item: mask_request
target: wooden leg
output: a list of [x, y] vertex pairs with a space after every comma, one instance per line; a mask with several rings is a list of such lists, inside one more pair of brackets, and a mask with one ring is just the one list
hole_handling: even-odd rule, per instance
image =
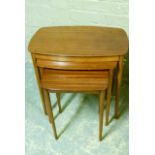
[[62, 110], [60, 102], [60, 93], [56, 93], [57, 101], [59, 109], [60, 114], [62, 111]]
[[44, 94], [42, 88], [40, 86], [40, 82], [41, 76], [39, 68], [36, 66], [35, 59], [33, 55], [32, 54], [32, 59], [35, 73], [37, 81], [38, 86], [41, 99], [43, 108], [45, 114], [47, 115], [47, 112], [45, 104]]
[[116, 89], [115, 104], [115, 118], [118, 118], [119, 116], [119, 103], [120, 91], [121, 83], [123, 68], [123, 57], [124, 56], [120, 57], [120, 60], [118, 64], [117, 73]]
[[105, 93], [106, 92], [102, 91], [100, 93], [100, 99], [99, 100], [100, 106], [99, 110], [100, 108], [99, 117], [99, 139], [101, 142], [102, 138], [102, 134], [103, 126], [103, 121], [104, 107], [104, 103]]
[[113, 74], [113, 70], [110, 70], [109, 73], [109, 82], [107, 92], [107, 100], [106, 113], [106, 125], [108, 125], [109, 119], [109, 114], [110, 108], [111, 98], [112, 86]]
[[45, 98], [44, 96], [43, 89], [39, 87], [39, 91], [42, 103], [43, 108], [45, 115], [47, 115], [47, 111], [45, 101], [44, 97]]
[[55, 138], [55, 139], [59, 139], [58, 138], [55, 125], [54, 119], [53, 115], [52, 108], [50, 100], [50, 97], [48, 91], [44, 89], [44, 93], [45, 99], [46, 103], [45, 101], [47, 111], [49, 118], [50, 122], [51, 122], [54, 134]]

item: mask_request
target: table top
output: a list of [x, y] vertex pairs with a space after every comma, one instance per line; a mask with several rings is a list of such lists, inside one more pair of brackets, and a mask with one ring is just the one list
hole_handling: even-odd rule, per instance
[[80, 91], [84, 92], [94, 91], [98, 91], [106, 89], [108, 86], [108, 82], [109, 72], [104, 70], [100, 71], [82, 71], [76, 70], [72, 71], [66, 70], [58, 70], [44, 69], [42, 73], [41, 86], [42, 88], [47, 89], [54, 91], [70, 91], [72, 92], [76, 91], [76, 92]]
[[108, 56], [125, 55], [128, 51], [128, 38], [124, 30], [119, 28], [102, 27], [92, 26], [59, 26], [55, 27], [45, 27], [40, 29], [35, 33], [30, 42], [28, 48], [31, 53], [44, 54], [48, 55], [61, 56]]

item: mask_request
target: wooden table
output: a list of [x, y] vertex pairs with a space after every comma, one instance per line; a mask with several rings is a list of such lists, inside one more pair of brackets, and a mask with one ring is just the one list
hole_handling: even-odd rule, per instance
[[[58, 27], [45, 27], [38, 30], [32, 38], [29, 45], [29, 50], [31, 53], [33, 61], [35, 72], [37, 79], [41, 97], [45, 113], [47, 113], [44, 102], [44, 96], [43, 91], [41, 85], [41, 75], [44, 68], [64, 70], [75, 71], [97, 71], [101, 70], [112, 69], [117, 65], [117, 69], [116, 78], [117, 76], [116, 85], [115, 108], [115, 117], [117, 118], [119, 115], [119, 100], [121, 79], [123, 70], [123, 62], [124, 56], [128, 51], [128, 39], [125, 31], [119, 28], [98, 27], [92, 26], [62, 26]], [[108, 112], [106, 113], [107, 117], [106, 120], [106, 124], [108, 124]], [[110, 97], [108, 100], [107, 102], [110, 102]], [[111, 93], [109, 90], [109, 96]]]

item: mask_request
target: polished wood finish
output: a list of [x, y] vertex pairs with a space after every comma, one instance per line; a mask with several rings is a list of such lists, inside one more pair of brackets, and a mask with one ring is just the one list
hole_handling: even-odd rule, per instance
[[37, 62], [36, 61], [38, 67], [48, 68], [57, 69], [72, 70], [98, 70], [111, 69], [115, 67], [117, 63], [115, 62], [95, 62], [97, 63], [93, 62], [85, 62], [81, 63], [77, 62], [60, 62], [56, 61], [42, 60], [38, 59]]
[[43, 74], [43, 78], [41, 82], [41, 86], [42, 88], [51, 90], [55, 91], [59, 90], [64, 92], [67, 91], [71, 91], [75, 92], [82, 91], [97, 91], [102, 90], [107, 88], [108, 84], [108, 71], [70, 71], [58, 70], [44, 69]]
[[123, 58], [125, 57], [121, 56], [120, 58], [120, 62], [119, 60], [117, 67], [117, 73], [118, 71], [117, 75], [116, 86], [116, 90], [115, 105], [115, 118], [118, 118], [119, 116], [119, 100], [120, 92], [121, 82], [123, 70]]
[[105, 92], [103, 91], [100, 92], [99, 101], [99, 107], [100, 105], [99, 110], [99, 139], [101, 142], [102, 139], [102, 135], [103, 125], [103, 121], [104, 107], [104, 97], [105, 99], [104, 95], [105, 97]]
[[100, 142], [102, 140], [103, 120], [104, 107], [105, 91], [108, 88], [109, 80], [110, 79], [112, 75], [112, 71], [111, 70], [109, 71], [103, 70], [105, 71], [74, 71], [58, 70], [44, 69], [42, 75], [41, 86], [44, 90], [46, 102], [47, 111], [54, 131], [55, 136], [57, 139], [57, 135], [54, 120], [48, 92], [48, 90], [55, 91], [57, 92], [58, 104], [60, 100], [59, 91], [63, 92], [66, 91], [77, 92], [79, 91], [92, 93], [97, 90], [100, 98], [99, 107], [100, 107], [99, 114], [99, 138]]
[[105, 90], [108, 88], [109, 81], [107, 81], [111, 78], [112, 74], [112, 71], [105, 71], [107, 70], [101, 71], [72, 71], [60, 70], [44, 69], [42, 73], [41, 86], [44, 90], [44, 95], [45, 95], [47, 111], [49, 116], [50, 121], [52, 124], [52, 125], [54, 132], [55, 138], [57, 138], [56, 128], [55, 125], [52, 111], [52, 107], [50, 103], [50, 99], [49, 97], [48, 90], [55, 91], [57, 92], [57, 99], [59, 106], [60, 104], [60, 95], [57, 91], [69, 91], [69, 90], [73, 92], [84, 91], [82, 92], [89, 91], [98, 91], [98, 92], [100, 95], [100, 100], [99, 104], [100, 108], [99, 117], [99, 140], [102, 140], [103, 121], [104, 103]]
[[96, 62], [100, 61], [98, 62], [114, 61], [119, 61], [119, 57], [118, 55], [114, 56], [96, 56], [90, 57], [89, 55], [89, 57], [71, 56], [67, 57], [69, 56], [60, 56], [50, 55], [38, 54], [34, 54], [34, 55], [36, 59], [47, 60], [56, 61], [61, 62], [61, 61], [66, 62], [70, 61], [68, 62]]
[[31, 40], [30, 44], [29, 45], [29, 49], [32, 53], [36, 53], [53, 55], [62, 56], [94, 56], [107, 56], [122, 55], [126, 54], [126, 53], [128, 49], [128, 40], [125, 31], [119, 28], [98, 27], [96, 26], [58, 26], [56, 27], [47, 27], [39, 29], [35, 34]]
[[36, 65], [34, 56], [32, 53], [32, 59], [34, 67], [36, 78], [38, 86], [41, 99], [43, 107], [44, 113], [47, 114], [47, 110], [46, 109], [44, 97], [43, 90], [40, 85], [41, 74], [39, 73], [39, 69]]
[[52, 125], [53, 130], [55, 138], [56, 139], [58, 139], [57, 132], [56, 133], [56, 128], [54, 118], [52, 110], [51, 102], [50, 101], [50, 97], [48, 92], [45, 88], [44, 90], [44, 94], [46, 107], [49, 119]]
[[108, 125], [109, 121], [109, 113], [110, 109], [111, 97], [112, 87], [113, 73], [114, 72], [112, 68], [109, 72], [109, 80], [107, 94], [107, 100], [106, 113], [106, 125]]
[[[28, 48], [32, 55], [33, 62], [38, 83], [40, 94], [42, 101], [45, 113], [48, 113], [51, 123], [53, 124], [51, 108], [49, 104], [50, 101], [47, 92], [57, 92], [57, 99], [59, 110], [61, 113], [60, 96], [60, 92], [81, 92], [100, 93], [100, 114], [99, 137], [100, 141], [102, 136], [103, 116], [103, 108], [101, 108], [103, 105], [104, 92], [107, 88], [107, 97], [106, 120], [106, 125], [108, 124], [110, 105], [111, 91], [113, 71], [117, 67], [116, 82], [115, 113], [115, 117], [118, 117], [119, 113], [119, 100], [121, 79], [123, 70], [123, 56], [127, 53], [128, 49], [128, 39], [125, 31], [119, 28], [98, 27], [94, 26], [59, 26], [57, 27], [45, 27], [38, 30], [32, 38]], [[56, 137], [57, 137], [56, 132], [55, 125], [52, 125]], [[45, 90], [45, 93], [42, 91]]]

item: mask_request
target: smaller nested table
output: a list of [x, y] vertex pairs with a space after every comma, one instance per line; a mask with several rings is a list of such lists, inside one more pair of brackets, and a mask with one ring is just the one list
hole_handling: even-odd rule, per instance
[[60, 96], [60, 92], [93, 92], [100, 94], [99, 137], [100, 141], [102, 137], [103, 116], [104, 106], [104, 91], [107, 90], [107, 96], [106, 119], [106, 125], [108, 125], [108, 121], [110, 106], [111, 91], [113, 75], [113, 71], [116, 67], [117, 71], [116, 75], [116, 86], [115, 109], [115, 116], [118, 117], [119, 115], [119, 101], [120, 87], [123, 68], [123, 59], [128, 50], [128, 39], [125, 31], [119, 28], [96, 27], [92, 26], [62, 26], [58, 27], [47, 27], [39, 29], [32, 38], [29, 45], [29, 50], [31, 53], [40, 92], [45, 114], [48, 114], [50, 121], [53, 126], [55, 137], [58, 138], [53, 117], [52, 108], [49, 97], [49, 92], [56, 92], [57, 94], [59, 109], [61, 113]]

